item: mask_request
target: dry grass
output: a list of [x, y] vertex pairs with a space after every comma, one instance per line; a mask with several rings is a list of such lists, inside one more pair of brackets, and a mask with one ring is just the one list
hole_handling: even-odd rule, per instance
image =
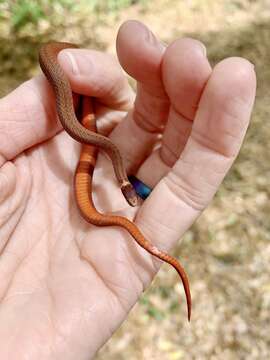
[[[89, 43], [88, 34], [93, 34], [90, 45], [112, 51], [118, 26], [127, 18], [136, 18], [146, 23], [165, 43], [183, 35], [198, 38], [207, 45], [209, 58], [213, 64], [228, 56], [242, 56], [254, 62], [258, 78], [257, 98], [252, 120], [244, 145], [237, 160], [212, 203], [188, 233], [175, 251], [185, 265], [190, 277], [194, 305], [192, 323], [188, 324], [185, 317], [185, 303], [179, 305], [179, 296], [184, 296], [176, 274], [164, 265], [154, 283], [131, 312], [128, 319], [97, 356], [98, 360], [142, 359], [146, 360], [163, 359], [173, 360], [188, 359], [204, 360], [209, 359], [270, 359], [270, 278], [269, 274], [270, 252], [270, 221], [270, 189], [270, 126], [269, 122], [270, 102], [270, 65], [270, 6], [267, 0], [249, 1], [245, 0], [231, 1], [206, 0], [202, 1], [156, 0], [154, 5], [136, 5], [115, 15], [100, 16], [98, 20], [78, 13], [66, 33], [65, 28], [59, 30], [59, 39], [64, 32], [67, 39]], [[3, 94], [27, 77], [35, 73], [33, 53], [40, 39], [34, 40], [29, 36], [27, 41], [19, 39], [16, 54], [22, 58], [18, 65], [10, 46], [0, 39], [2, 64], [0, 85]], [[78, 20], [84, 24], [78, 28]]]

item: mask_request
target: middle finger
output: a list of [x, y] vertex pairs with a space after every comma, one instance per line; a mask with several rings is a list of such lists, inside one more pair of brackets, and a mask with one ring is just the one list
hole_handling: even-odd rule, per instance
[[165, 175], [178, 159], [189, 137], [200, 98], [206, 83], [212, 71], [206, 56], [206, 51], [204, 45], [196, 40], [188, 38], [183, 38], [175, 41], [167, 48], [162, 60], [162, 78], [165, 89], [170, 101], [170, 107], [167, 120], [162, 139], [161, 146], [151, 154], [139, 169], [138, 176], [143, 182], [152, 187]]

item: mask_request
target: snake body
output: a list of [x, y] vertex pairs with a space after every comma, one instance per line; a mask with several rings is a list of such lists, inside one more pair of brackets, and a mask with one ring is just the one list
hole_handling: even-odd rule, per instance
[[129, 183], [120, 153], [115, 144], [109, 139], [97, 133], [96, 122], [89, 98], [83, 97], [83, 115], [80, 123], [77, 118], [74, 111], [71, 87], [67, 78], [57, 61], [57, 55], [62, 49], [69, 48], [76, 48], [77, 46], [73, 44], [67, 43], [52, 42], [44, 45], [41, 48], [39, 56], [40, 65], [49, 82], [53, 87], [56, 99], [56, 105], [58, 116], [64, 128], [70, 135], [74, 139], [82, 143], [82, 148], [78, 165], [76, 170], [74, 183], [76, 200], [79, 209], [85, 220], [94, 225], [99, 226], [119, 226], [127, 230], [136, 242], [149, 253], [163, 261], [173, 266], [179, 275], [183, 284], [186, 297], [189, 321], [191, 314], [191, 297], [187, 275], [177, 259], [160, 250], [148, 241], [136, 225], [131, 221], [124, 217], [104, 214], [99, 213], [96, 209], [92, 197], [92, 181], [98, 150], [100, 148], [104, 149], [111, 158], [114, 168], [115, 174], [120, 184], [123, 194], [133, 207], [136, 203], [136, 197], [131, 184]]
[[120, 152], [113, 142], [106, 137], [88, 130], [76, 118], [73, 106], [72, 95], [70, 84], [64, 72], [57, 61], [57, 56], [60, 51], [66, 48], [77, 48], [75, 44], [60, 42], [52, 42], [41, 47], [39, 54], [39, 61], [42, 70], [53, 87], [55, 93], [57, 110], [58, 116], [63, 127], [69, 134], [74, 139], [82, 143], [95, 145], [103, 149], [110, 157], [113, 164], [116, 177], [120, 185], [121, 190], [124, 196], [130, 205], [135, 206], [137, 205], [137, 198], [136, 193], [128, 179]]

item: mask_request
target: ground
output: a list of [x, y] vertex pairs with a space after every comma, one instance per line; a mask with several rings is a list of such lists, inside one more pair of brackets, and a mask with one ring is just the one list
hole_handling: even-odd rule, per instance
[[[65, 39], [110, 52], [115, 52], [114, 45], [118, 27], [126, 19], [137, 19], [146, 23], [163, 42], [168, 43], [179, 37], [188, 36], [199, 39], [206, 45], [212, 65], [229, 56], [242, 56], [254, 63], [258, 79], [257, 97], [251, 123], [244, 144], [236, 162], [213, 201], [196, 223], [185, 235], [173, 253], [180, 258], [189, 275], [193, 299], [193, 315], [190, 325], [185, 318], [185, 302], [179, 303], [179, 297], [183, 298], [183, 292], [176, 273], [164, 265], [150, 288], [131, 312], [127, 320], [98, 354], [97, 360], [142, 359], [146, 360], [165, 359], [172, 360], [191, 359], [200, 360], [229, 359], [270, 359], [270, 278], [269, 274], [270, 252], [270, 222], [268, 218], [270, 211], [270, 142], [269, 103], [270, 87], [270, 5], [268, 0], [249, 0], [229, 1], [209, 0], [199, 1], [160, 0], [150, 1], [145, 0], [116, 12], [94, 14], [79, 7], [58, 28], [50, 28], [50, 21], [43, 20], [35, 37], [28, 35], [27, 28], [23, 34], [9, 35], [7, 28], [2, 28], [0, 43], [1, 74], [0, 79], [0, 94], [4, 95], [20, 83], [38, 72], [36, 54], [38, 43], [54, 34], [54, 38]], [[10, 40], [6, 36], [13, 36], [16, 46]]]

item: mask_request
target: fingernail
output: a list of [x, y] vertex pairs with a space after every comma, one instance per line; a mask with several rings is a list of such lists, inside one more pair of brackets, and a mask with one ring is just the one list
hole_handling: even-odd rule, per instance
[[207, 55], [207, 51], [206, 47], [203, 43], [199, 42], [198, 42], [200, 46], [202, 53], [206, 58]]
[[168, 45], [163, 42], [159, 40], [158, 41], [158, 45], [160, 49], [161, 49], [164, 53]]
[[153, 32], [146, 28], [146, 41], [150, 44], [156, 46], [157, 46], [163, 51], [165, 50], [167, 46], [161, 41], [158, 39], [157, 38]]
[[165, 49], [166, 47], [167, 49], [168, 45], [166, 42], [162, 41], [160, 41], [160, 42]]
[[163, 54], [166, 50], [168, 46], [168, 44], [163, 41], [162, 41], [158, 39], [157, 42], [158, 40], [158, 47], [162, 50]]
[[72, 53], [72, 52], [65, 50], [63, 56], [67, 58], [70, 65], [71, 65], [72, 71], [75, 75], [78, 75], [79, 73], [79, 68], [77, 64], [76, 60], [73, 54]]

